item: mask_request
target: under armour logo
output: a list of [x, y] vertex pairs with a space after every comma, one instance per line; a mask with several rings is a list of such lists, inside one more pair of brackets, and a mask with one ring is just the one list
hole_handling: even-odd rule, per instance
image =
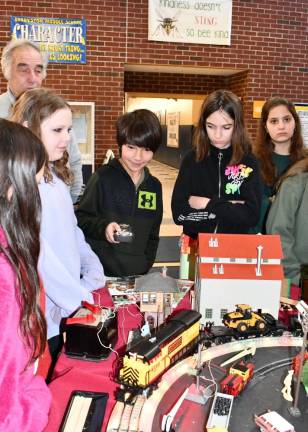
[[156, 193], [150, 192], [139, 191], [138, 202], [138, 208], [152, 210], [156, 210]]

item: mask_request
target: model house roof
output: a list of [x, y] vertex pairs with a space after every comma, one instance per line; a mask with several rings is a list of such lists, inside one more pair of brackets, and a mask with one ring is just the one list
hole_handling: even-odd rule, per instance
[[242, 234], [216, 234], [200, 233], [198, 237], [199, 242], [198, 249], [198, 254], [200, 258], [204, 257], [221, 258], [250, 259], [257, 260], [258, 250], [261, 251], [261, 260], [280, 260], [283, 258], [283, 254], [279, 235], [264, 235]]
[[140, 292], [153, 292], [174, 293], [179, 293], [179, 288], [177, 282], [177, 280], [173, 278], [163, 274], [159, 272], [154, 272], [156, 273], [151, 273], [143, 276], [137, 279], [136, 280], [136, 286], [135, 291]]

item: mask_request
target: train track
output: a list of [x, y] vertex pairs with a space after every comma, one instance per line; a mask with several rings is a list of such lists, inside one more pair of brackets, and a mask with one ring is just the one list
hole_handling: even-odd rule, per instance
[[107, 432], [143, 432], [139, 427], [139, 421], [142, 409], [146, 399], [144, 395], [138, 395], [132, 403], [117, 402], [114, 408], [107, 426]]
[[284, 367], [289, 367], [292, 363], [292, 357], [289, 357], [284, 359], [278, 360], [269, 364], [267, 364], [259, 368], [254, 371], [254, 375], [248, 384], [246, 392], [248, 392], [256, 385], [265, 378], [267, 374], [278, 369], [280, 369]]
[[[157, 389], [152, 396], [147, 399], [139, 395], [131, 406], [122, 402], [117, 402], [108, 423], [107, 432], [152, 432], [152, 425], [156, 411], [162, 398], [170, 388], [182, 375], [186, 374], [190, 375], [193, 368], [196, 367], [196, 358], [191, 356], [176, 364], [164, 374], [159, 384]], [[201, 356], [201, 362], [204, 363], [215, 358], [251, 347], [262, 348], [266, 347], [297, 346], [302, 346], [302, 337], [295, 337], [288, 335], [284, 335], [279, 337], [266, 337], [240, 340], [208, 348], [202, 351]], [[289, 365], [292, 359], [288, 358], [264, 366], [255, 371], [256, 378], [251, 381], [249, 387], [251, 387], [259, 380], [265, 377], [265, 375], [273, 370]]]
[[293, 357], [287, 357], [289, 358], [282, 359], [263, 366], [257, 369], [255, 369], [254, 373], [254, 377], [263, 377], [268, 373], [274, 370], [276, 370], [286, 366], [289, 366], [292, 362]]

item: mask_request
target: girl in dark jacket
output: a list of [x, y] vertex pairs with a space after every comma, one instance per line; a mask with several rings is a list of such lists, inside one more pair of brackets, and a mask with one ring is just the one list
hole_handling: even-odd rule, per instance
[[284, 174], [277, 185], [278, 191], [269, 212], [266, 225], [268, 234], [276, 234], [280, 235], [284, 257], [282, 261], [285, 277], [291, 281], [294, 285], [299, 285], [300, 278], [301, 266], [308, 264], [308, 165], [308, 158], [306, 157], [295, 164]]
[[277, 182], [280, 178], [292, 165], [306, 156], [301, 130], [301, 126], [299, 117], [293, 104], [288, 100], [284, 98], [276, 96], [267, 100], [263, 106], [258, 130], [257, 139], [253, 150], [260, 163], [261, 176], [263, 184], [263, 189], [261, 211], [259, 220], [257, 225], [252, 231], [257, 232], [265, 233], [266, 217], [271, 203], [271, 199], [275, 194]]
[[223, 90], [218, 90], [208, 96], [201, 107], [201, 113], [197, 127], [194, 134], [193, 143], [194, 149], [185, 156], [175, 184], [172, 199], [172, 212], [175, 223], [183, 226], [183, 233], [195, 238], [199, 232], [245, 233], [257, 223], [259, 215], [261, 198], [261, 183], [257, 160], [251, 153], [251, 143], [245, 128], [242, 104], [239, 98], [231, 92]]

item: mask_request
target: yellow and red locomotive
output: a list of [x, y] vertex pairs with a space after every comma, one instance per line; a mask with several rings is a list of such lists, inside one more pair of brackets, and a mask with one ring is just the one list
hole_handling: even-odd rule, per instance
[[242, 360], [234, 365], [230, 368], [229, 373], [220, 383], [220, 388], [222, 393], [229, 394], [235, 396], [235, 397], [239, 395], [252, 377], [254, 372], [255, 367], [253, 363], [249, 363], [245, 364]]
[[144, 389], [155, 382], [172, 364], [194, 348], [199, 339], [201, 314], [193, 310], [181, 310], [164, 324], [158, 328], [156, 332], [148, 338], [140, 338], [125, 354], [123, 361], [123, 365], [119, 372], [119, 381], [123, 384], [129, 387], [140, 388]]

